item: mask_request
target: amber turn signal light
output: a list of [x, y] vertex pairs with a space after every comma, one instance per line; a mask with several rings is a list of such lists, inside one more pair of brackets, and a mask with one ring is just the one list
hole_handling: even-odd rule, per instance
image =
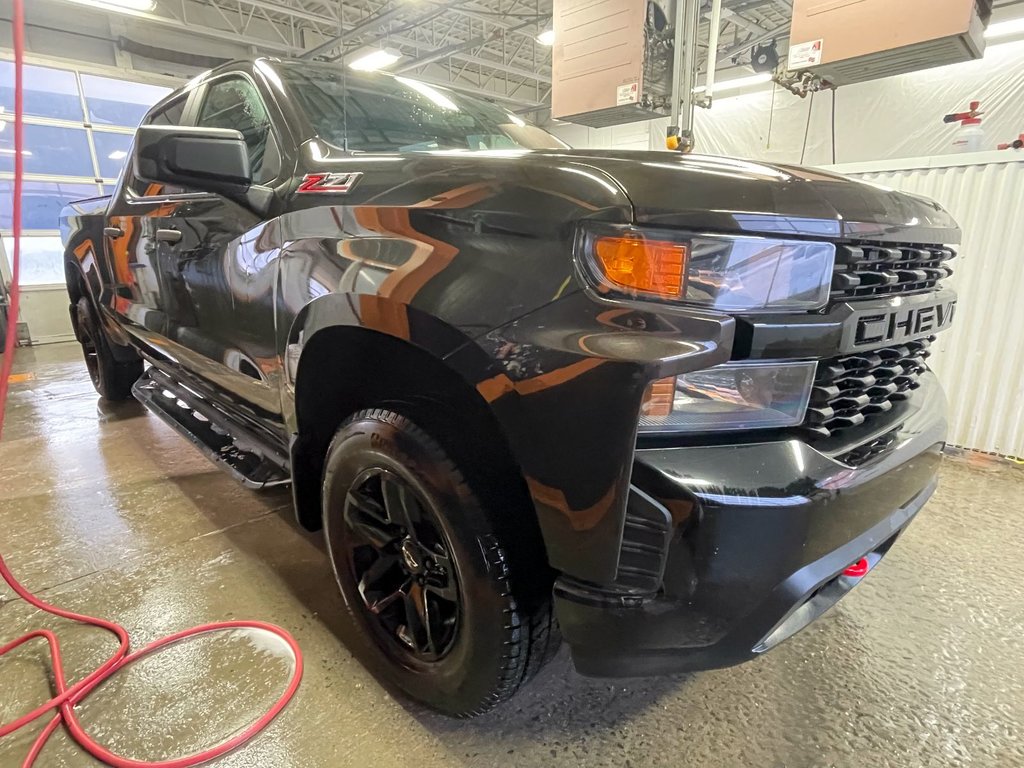
[[677, 242], [653, 240], [635, 236], [601, 236], [594, 243], [594, 252], [606, 278], [616, 286], [665, 297], [678, 297], [682, 296], [688, 249], [686, 244]]

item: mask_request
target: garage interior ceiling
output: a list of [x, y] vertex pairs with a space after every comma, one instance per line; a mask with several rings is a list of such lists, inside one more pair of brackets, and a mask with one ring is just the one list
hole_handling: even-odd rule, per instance
[[[500, 100], [524, 110], [543, 108], [549, 103], [551, 80], [551, 48], [536, 41], [536, 35], [551, 25], [552, 0], [347, 0], [343, 3], [332, 0], [156, 0], [152, 11], [130, 14], [98, 11], [63, 0], [37, 0], [38, 4], [67, 17], [69, 8], [80, 14], [104, 13], [110, 18], [111, 42], [136, 55], [154, 55], [161, 46], [161, 29], [169, 36], [185, 31], [199, 40], [217, 42], [255, 54], [344, 60], [375, 46], [399, 50], [404, 58], [391, 69]], [[789, 0], [725, 0], [719, 57], [724, 63], [761, 42], [785, 36], [791, 14]], [[169, 52], [182, 50], [169, 39], [165, 45]], [[706, 39], [706, 21], [700, 38]], [[222, 52], [207, 48], [215, 56]]]
[[[551, 48], [536, 41], [536, 35], [551, 26], [552, 0], [320, 0], [155, 0], [152, 11], [127, 13], [105, 11], [64, 0], [37, 0], [33, 5], [41, 18], [28, 17], [30, 37], [33, 25], [72, 35], [80, 32], [79, 22], [106, 16], [109, 42], [121, 52], [159, 62], [162, 57], [198, 71], [225, 59], [248, 55], [273, 55], [285, 57], [318, 57], [342, 62], [377, 46], [398, 50], [403, 57], [391, 70], [501, 101], [521, 111], [546, 109], [550, 102]], [[791, 0], [724, 0], [718, 59], [720, 67], [748, 63], [750, 48], [777, 38], [784, 53], [792, 10]], [[206, 55], [182, 54], [181, 33], [201, 43]], [[1021, 4], [1024, 0], [996, 0], [996, 10]], [[699, 40], [707, 40], [707, 19], [701, 25]]]

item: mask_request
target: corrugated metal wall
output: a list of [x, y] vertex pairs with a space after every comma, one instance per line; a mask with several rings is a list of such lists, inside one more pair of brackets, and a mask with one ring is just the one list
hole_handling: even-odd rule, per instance
[[950, 443], [972, 449], [1024, 458], [1024, 157], [1017, 161], [945, 167], [926, 167], [853, 173], [844, 168], [837, 169], [872, 183], [930, 197], [946, 207], [959, 222], [965, 234], [951, 283], [959, 294], [956, 323], [951, 330], [939, 335], [938, 349], [931, 363], [946, 387], [950, 402]]

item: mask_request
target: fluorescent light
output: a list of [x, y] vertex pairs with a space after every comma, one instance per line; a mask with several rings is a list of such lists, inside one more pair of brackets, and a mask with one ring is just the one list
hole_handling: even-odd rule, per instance
[[78, 4], [89, 6], [100, 9], [118, 12], [147, 12], [152, 11], [155, 7], [155, 0], [69, 0]]
[[1024, 17], [991, 24], [985, 32], [985, 37], [989, 39], [994, 39], [1024, 33]]
[[121, 160], [127, 157], [127, 152], [123, 150], [115, 150], [108, 154], [108, 159], [113, 160]]
[[[768, 72], [756, 74], [748, 77], [739, 78], [715, 83], [714, 88], [715, 93], [723, 91], [739, 89], [766, 83], [772, 81], [772, 74]], [[702, 93], [706, 91], [706, 86], [700, 86], [693, 89], [693, 93]]]
[[[11, 155], [16, 154], [15, 150], [11, 148], [0, 148], [0, 154]], [[21, 151], [22, 157], [32, 156], [33, 153], [30, 150], [24, 149]]]
[[396, 51], [388, 49], [378, 49], [370, 52], [353, 61], [349, 64], [350, 68], [362, 71], [376, 71], [387, 67], [398, 61], [402, 56]]
[[426, 97], [436, 105], [441, 108], [453, 111], [460, 111], [458, 106], [440, 91], [433, 87], [425, 83], [416, 80], [405, 78], [397, 75], [395, 79]]
[[536, 40], [541, 44], [547, 46], [552, 46], [555, 40], [555, 33], [553, 29], [546, 29], [536, 36]]

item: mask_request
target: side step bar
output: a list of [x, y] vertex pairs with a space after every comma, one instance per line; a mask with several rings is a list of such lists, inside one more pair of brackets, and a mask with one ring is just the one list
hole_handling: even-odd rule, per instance
[[254, 489], [267, 488], [291, 482], [287, 455], [262, 441], [249, 429], [231, 418], [195, 392], [153, 367], [149, 367], [146, 372], [133, 386], [133, 394], [141, 404], [201, 450], [215, 465], [231, 474], [245, 486]]

